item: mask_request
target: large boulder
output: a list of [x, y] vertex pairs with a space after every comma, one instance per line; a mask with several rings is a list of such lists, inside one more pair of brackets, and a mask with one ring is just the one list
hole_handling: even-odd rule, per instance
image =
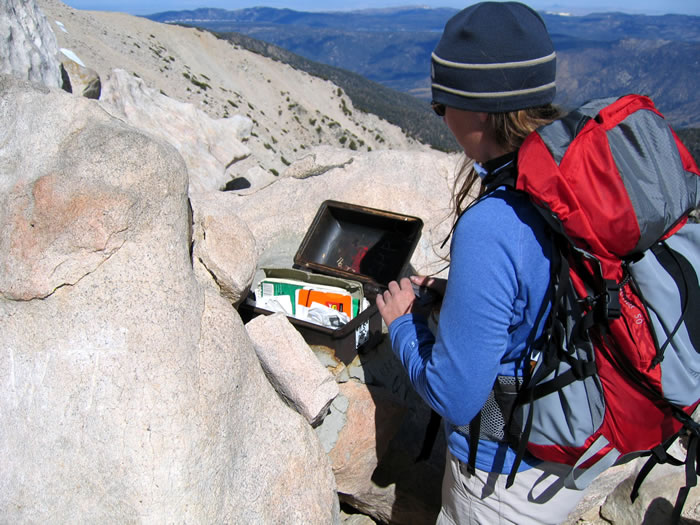
[[0, 73], [13, 75], [19, 78], [51, 87], [61, 87], [63, 83], [61, 72], [61, 67], [58, 57], [58, 44], [48, 21], [34, 0], [4, 0], [0, 4], [0, 67]]
[[0, 161], [0, 325], [0, 411], [3, 421], [0, 437], [0, 513], [7, 522], [117, 522], [266, 523], [299, 522], [324, 524], [338, 522], [339, 505], [328, 459], [310, 425], [278, 398], [262, 371], [244, 327], [232, 304], [213, 289], [199, 285], [192, 267], [187, 175], [183, 161], [172, 146], [147, 136], [102, 111], [95, 102], [0, 76], [0, 141], [3, 145]]

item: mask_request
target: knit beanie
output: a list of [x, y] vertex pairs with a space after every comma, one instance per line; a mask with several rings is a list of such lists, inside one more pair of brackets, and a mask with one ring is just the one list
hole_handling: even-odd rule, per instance
[[455, 15], [447, 22], [442, 37], [432, 55], [431, 66], [432, 94], [434, 102], [465, 110], [483, 112], [505, 112], [545, 105], [553, 101], [555, 93], [556, 54], [543, 20], [534, 10], [523, 4], [515, 2], [481, 2], [466, 8]]

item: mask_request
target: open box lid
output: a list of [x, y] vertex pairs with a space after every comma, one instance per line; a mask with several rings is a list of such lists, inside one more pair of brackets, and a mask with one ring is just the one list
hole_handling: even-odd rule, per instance
[[420, 237], [423, 221], [419, 218], [396, 213], [337, 201], [327, 200], [321, 205], [294, 258], [294, 263], [298, 267], [321, 273], [352, 279], [385, 287], [389, 282], [400, 277], [406, 269]]

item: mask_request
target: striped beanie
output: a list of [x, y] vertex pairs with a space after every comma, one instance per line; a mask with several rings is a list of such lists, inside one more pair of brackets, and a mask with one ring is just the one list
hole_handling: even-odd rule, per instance
[[442, 37], [432, 55], [431, 64], [432, 95], [434, 102], [463, 110], [483, 112], [505, 112], [545, 105], [553, 101], [555, 93], [556, 54], [543, 20], [534, 10], [523, 4], [515, 2], [482, 2], [466, 8], [458, 13], [447, 22]]

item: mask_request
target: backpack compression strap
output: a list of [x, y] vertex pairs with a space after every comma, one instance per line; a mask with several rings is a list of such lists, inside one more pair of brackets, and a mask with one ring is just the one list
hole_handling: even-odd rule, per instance
[[[680, 523], [681, 513], [689, 492], [691, 488], [697, 485], [697, 478], [700, 471], [700, 438], [699, 434], [700, 428], [694, 421], [690, 432], [687, 447], [687, 453], [685, 462], [686, 478], [686, 485], [680, 488], [677, 497], [671, 519], [671, 523]], [[655, 465], [666, 463], [676, 466], [682, 466], [684, 462], [675, 458], [667, 453], [667, 450], [670, 446], [679, 436], [677, 433], [664, 443], [657, 446], [651, 452], [651, 456], [641, 469], [634, 483], [630, 496], [631, 502], [634, 502], [638, 496], [639, 489], [643, 481], [647, 476]]]

